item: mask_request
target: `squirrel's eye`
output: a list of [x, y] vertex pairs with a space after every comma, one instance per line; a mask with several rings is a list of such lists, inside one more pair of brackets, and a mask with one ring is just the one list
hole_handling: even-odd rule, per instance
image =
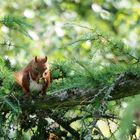
[[34, 69], [37, 73], [39, 70], [39, 69], [36, 65], [36, 67], [34, 67]]

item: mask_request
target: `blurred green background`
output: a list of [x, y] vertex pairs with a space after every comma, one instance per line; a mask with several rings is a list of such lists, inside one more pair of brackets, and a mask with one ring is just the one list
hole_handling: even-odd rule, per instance
[[50, 61], [69, 59], [72, 57], [76, 57], [79, 59], [84, 59], [85, 56], [90, 56], [91, 53], [95, 53], [95, 49], [90, 52], [91, 47], [96, 46], [96, 43], [92, 43], [89, 39], [83, 42], [73, 44], [81, 35], [90, 36], [88, 33], [92, 31], [92, 33], [100, 31], [109, 35], [108, 38], [112, 36], [116, 36], [121, 38], [124, 43], [131, 48], [134, 55], [140, 54], [135, 51], [135, 48], [139, 49], [140, 37], [139, 39], [140, 31], [140, 4], [139, 0], [30, 0], [1, 0], [0, 5], [1, 21], [4, 16], [15, 17], [22, 19], [31, 25], [26, 32], [20, 29], [21, 27], [15, 31], [8, 28], [8, 26], [1, 24], [0, 33], [0, 40], [2, 45], [0, 55], [10, 58], [13, 64], [17, 63], [27, 63], [32, 57], [36, 55], [40, 56], [44, 55], [48, 55]]

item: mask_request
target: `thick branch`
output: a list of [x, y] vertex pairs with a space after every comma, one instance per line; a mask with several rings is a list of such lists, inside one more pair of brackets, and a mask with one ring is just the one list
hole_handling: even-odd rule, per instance
[[[41, 109], [46, 109], [50, 108], [55, 109], [55, 108], [72, 107], [78, 105], [83, 105], [91, 103], [92, 100], [96, 97], [96, 99], [102, 99], [102, 97], [106, 96], [107, 93], [106, 92], [110, 91], [111, 98], [107, 100], [114, 100], [126, 97], [135, 95], [139, 93], [140, 89], [140, 78], [135, 76], [131, 74], [124, 74], [124, 76], [117, 80], [116, 79], [116, 83], [113, 83], [113, 88], [112, 90], [108, 90], [112, 87], [105, 88], [108, 89], [99, 94], [99, 92], [105, 87], [99, 88], [91, 88], [87, 89], [83, 88], [75, 88], [59, 91], [49, 96], [44, 97], [44, 99], [40, 98], [36, 99], [35, 102], [32, 102], [33, 107]], [[26, 104], [21, 105], [26, 108], [27, 104]]]

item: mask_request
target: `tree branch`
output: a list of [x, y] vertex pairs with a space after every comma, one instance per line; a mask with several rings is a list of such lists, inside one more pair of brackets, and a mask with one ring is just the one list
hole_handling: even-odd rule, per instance
[[[111, 98], [107, 100], [114, 100], [119, 99], [138, 94], [140, 90], [140, 78], [135, 75], [131, 74], [132, 73], [126, 74], [126, 73], [122, 75], [124, 76], [118, 76], [121, 78], [117, 78], [115, 82], [111, 86], [107, 88], [102, 87], [98, 88], [74, 88], [58, 91], [54, 93], [51, 95], [44, 97], [44, 99], [40, 98], [35, 99], [33, 103], [31, 100], [31, 104], [34, 109], [36, 108], [45, 110], [48, 109], [53, 108], [51, 109], [60, 108], [73, 107], [77, 105], [86, 105], [92, 102], [94, 98], [99, 100], [106, 96], [107, 92], [111, 92], [109, 93], [111, 97]], [[22, 100], [21, 102], [21, 106], [27, 108], [28, 104], [22, 104]], [[101, 90], [104, 89], [103, 91]], [[112, 86], [112, 88], [110, 87]], [[100, 95], [99, 93], [100, 91]]]
[[71, 124], [69, 124], [61, 118], [54, 114], [53, 114], [51, 110], [47, 110], [48, 113], [50, 118], [51, 118], [57, 123], [70, 133], [75, 139], [75, 140], [79, 140], [80, 138], [80, 134], [74, 129], [69, 125]]

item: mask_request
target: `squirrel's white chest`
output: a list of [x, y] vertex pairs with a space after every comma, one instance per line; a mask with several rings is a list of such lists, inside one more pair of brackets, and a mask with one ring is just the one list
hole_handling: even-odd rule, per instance
[[41, 91], [43, 86], [42, 84], [38, 84], [36, 81], [32, 80], [30, 80], [30, 90], [33, 91]]
[[43, 85], [38, 83], [32, 79], [31, 74], [29, 72], [30, 82], [30, 86], [29, 87], [30, 91], [41, 91], [43, 87]]

